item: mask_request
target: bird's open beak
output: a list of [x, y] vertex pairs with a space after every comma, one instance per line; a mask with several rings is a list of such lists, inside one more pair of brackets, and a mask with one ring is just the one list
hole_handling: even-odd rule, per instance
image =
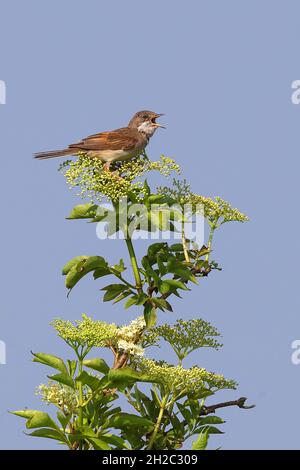
[[161, 125], [161, 124], [156, 122], [156, 119], [162, 116], [164, 116], [164, 115], [162, 112], [161, 114], [157, 114], [155, 115], [155, 119], [153, 123], [155, 127], [160, 128], [164, 128], [165, 130], [165, 126]]

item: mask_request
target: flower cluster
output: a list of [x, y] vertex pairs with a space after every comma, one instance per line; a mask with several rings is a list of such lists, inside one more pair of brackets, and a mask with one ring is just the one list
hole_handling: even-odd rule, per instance
[[146, 327], [146, 323], [143, 316], [140, 316], [129, 324], [118, 328], [116, 339], [116, 348], [121, 351], [127, 353], [131, 355], [139, 356], [143, 356], [144, 350], [140, 343], [141, 343], [141, 337]]
[[59, 336], [72, 346], [76, 348], [80, 346], [89, 349], [93, 347], [112, 347], [118, 351], [125, 352], [131, 355], [142, 356], [144, 352], [142, 341], [142, 334], [146, 327], [146, 324], [143, 315], [134, 320], [128, 325], [122, 326], [118, 326], [113, 323], [111, 324], [101, 321], [96, 321], [84, 314], [82, 314], [82, 320], [77, 320], [74, 325], [71, 321], [56, 319], [51, 323], [57, 332]]
[[226, 201], [217, 196], [216, 195], [215, 200], [194, 195], [196, 200], [198, 200], [197, 204], [203, 204], [204, 215], [209, 222], [213, 224], [218, 224], [220, 225], [226, 222], [233, 221], [241, 222], [245, 222], [249, 220], [249, 219], [246, 215], [242, 213], [237, 209], [232, 207], [229, 202]]
[[205, 368], [193, 367], [187, 370], [180, 365], [176, 366], [170, 365], [162, 361], [158, 362], [151, 359], [142, 358], [136, 361], [135, 365], [136, 369], [150, 377], [153, 382], [161, 383], [166, 391], [174, 396], [183, 395], [192, 396], [204, 394], [208, 391], [214, 392], [221, 389], [235, 389], [237, 384], [232, 380], [225, 379], [223, 375], [219, 375], [209, 372]]
[[36, 390], [36, 394], [41, 396], [43, 401], [49, 404], [53, 404], [60, 408], [65, 414], [71, 413], [77, 406], [77, 399], [76, 392], [69, 387], [60, 383], [56, 383], [52, 381], [49, 381], [48, 385], [44, 384], [39, 385]]
[[200, 213], [206, 218], [209, 223], [215, 226], [231, 221], [245, 222], [249, 220], [247, 216], [239, 211], [238, 209], [234, 208], [226, 201], [217, 196], [214, 200], [210, 198], [195, 194], [191, 190], [190, 186], [185, 180], [181, 181], [173, 179], [173, 188], [165, 187], [159, 187], [157, 191], [161, 194], [165, 194], [173, 199], [183, 206], [190, 206], [193, 213]]
[[151, 162], [149, 159], [143, 156], [136, 157], [124, 162], [118, 162], [111, 165], [112, 171], [104, 171], [103, 166], [105, 165], [99, 159], [88, 157], [84, 152], [79, 152], [77, 161], [66, 160], [60, 167], [60, 170], [64, 175], [70, 189], [76, 187], [80, 188], [79, 195], [83, 198], [87, 198], [93, 201], [102, 201], [103, 197], [115, 202], [129, 195], [133, 194], [138, 198], [142, 198], [145, 192], [142, 182], [138, 179], [145, 174], [153, 170], [157, 170], [164, 176], [168, 177], [172, 171], [180, 172], [180, 167], [171, 159], [162, 155], [160, 161]]
[[130, 341], [128, 341], [120, 339], [117, 343], [117, 348], [118, 350], [126, 353], [133, 356], [143, 356], [144, 354], [144, 350], [141, 346]]
[[117, 327], [114, 323], [110, 324], [102, 321], [95, 321], [83, 313], [82, 320], [77, 320], [74, 325], [71, 321], [67, 321], [59, 319], [54, 320], [51, 324], [55, 329], [60, 337], [65, 340], [69, 344], [75, 346], [99, 347], [105, 347], [116, 337]]
[[169, 342], [180, 360], [187, 356], [191, 352], [202, 347], [211, 347], [217, 349], [223, 345], [213, 338], [220, 335], [219, 332], [209, 323], [201, 319], [194, 319], [186, 321], [178, 319], [174, 325], [164, 324], [155, 328], [154, 329], [158, 336]]

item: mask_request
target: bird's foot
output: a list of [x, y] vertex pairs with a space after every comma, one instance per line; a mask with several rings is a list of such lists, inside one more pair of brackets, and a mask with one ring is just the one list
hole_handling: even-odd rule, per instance
[[103, 169], [105, 172], [109, 172], [110, 171], [109, 167], [110, 169], [110, 162], [106, 162], [103, 167]]
[[107, 172], [109, 173], [117, 179], [119, 180], [123, 180], [123, 177], [121, 177], [118, 171], [119, 170], [111, 171], [110, 168], [110, 162], [106, 162], [103, 167], [103, 171], [107, 173]]
[[111, 173], [118, 181], [122, 181], [125, 179], [119, 174], [118, 170], [111, 172]]

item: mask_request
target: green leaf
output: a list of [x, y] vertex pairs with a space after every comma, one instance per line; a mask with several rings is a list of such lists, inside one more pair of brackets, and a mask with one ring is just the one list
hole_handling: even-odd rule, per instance
[[84, 256], [78, 256], [73, 258], [65, 264], [65, 265], [62, 270], [62, 275], [67, 275], [73, 267], [77, 265], [78, 263], [87, 259], [88, 259], [88, 256], [82, 255]]
[[141, 263], [145, 270], [151, 269], [151, 268], [148, 256], [144, 256], [141, 261]]
[[131, 291], [124, 291], [124, 292], [120, 294], [117, 298], [115, 298], [113, 302], [114, 304], [117, 303], [127, 297], [133, 292]]
[[76, 433], [72, 435], [72, 439], [80, 440], [84, 439], [92, 444], [94, 449], [97, 450], [110, 450], [110, 446], [104, 441], [100, 438], [97, 435], [94, 431], [90, 426], [84, 425], [86, 426], [81, 426], [77, 428]]
[[150, 298], [144, 293], [139, 293], [141, 294], [137, 294], [137, 298], [136, 303], [137, 306], [144, 305], [145, 301], [146, 301]]
[[159, 298], [154, 298], [153, 296], [152, 301], [156, 306], [162, 310], [162, 311], [167, 310], [172, 312], [173, 310], [171, 305], [165, 299]]
[[[143, 405], [143, 408], [141, 407], [144, 412], [144, 413], [141, 412], [142, 416], [151, 418], [151, 420], [156, 421], [157, 419], [160, 407], [156, 400], [151, 399], [149, 397], [136, 387], [136, 388], [132, 394], [136, 400], [138, 404]], [[151, 391], [153, 395], [153, 390], [151, 390]]]
[[71, 289], [77, 284], [80, 279], [90, 272], [95, 270], [98, 268], [107, 268], [107, 263], [103, 257], [97, 256], [89, 256], [91, 257], [86, 257], [70, 269], [66, 277], [66, 287]]
[[74, 382], [71, 376], [68, 374], [60, 373], [62, 374], [58, 374], [46, 376], [50, 379], [53, 380], [68, 386], [74, 389]]
[[149, 203], [152, 204], [165, 204], [169, 202], [170, 200], [171, 199], [162, 194], [151, 194], [148, 199]]
[[98, 268], [94, 271], [93, 276], [95, 280], [102, 277], [112, 274], [111, 270], [108, 268], [102, 267], [104, 268]]
[[90, 203], [86, 203], [88, 204], [83, 204], [77, 205], [73, 208], [70, 214], [67, 218], [68, 219], [76, 219], [93, 218], [96, 216], [98, 205], [97, 205]]
[[98, 390], [99, 388], [99, 391], [104, 383], [104, 382], [96, 377], [89, 374], [85, 371], [84, 371], [79, 374], [75, 380], [80, 382], [84, 385], [88, 385], [91, 389], [93, 391]]
[[155, 259], [156, 254], [161, 250], [166, 249], [168, 248], [168, 244], [165, 242], [158, 242], [153, 244], [148, 247], [147, 255], [150, 259], [150, 260], [154, 258]]
[[187, 422], [188, 423], [190, 422], [193, 417], [189, 410], [183, 405], [178, 402], [177, 401], [177, 406], [182, 415]]
[[157, 406], [156, 407], [160, 408], [161, 404], [156, 393], [155, 394], [152, 388], [150, 391], [153, 403]]
[[208, 425], [221, 424], [226, 422], [217, 416], [204, 416], [206, 417], [202, 417], [199, 419], [197, 424], [200, 425]]
[[158, 254], [157, 257], [157, 263], [159, 270], [161, 276], [164, 276], [168, 271], [166, 266], [164, 265], [161, 255]]
[[110, 284], [102, 288], [101, 290], [105, 291], [116, 292], [120, 293], [126, 289], [128, 289], [127, 285], [118, 283], [116, 284]]
[[183, 252], [183, 247], [182, 243], [176, 243], [178, 244], [174, 244], [169, 247], [169, 250], [172, 252]]
[[95, 451], [96, 450], [111, 450], [111, 447], [103, 440], [99, 438], [95, 437], [87, 437], [86, 440], [92, 444]]
[[196, 428], [195, 433], [200, 432], [203, 430], [209, 434], [223, 434], [223, 432], [219, 430], [219, 429], [214, 426], [199, 426], [201, 427], [197, 427], [197, 430]]
[[189, 280], [197, 284], [198, 283], [196, 278], [195, 277], [185, 265], [181, 262], [177, 261], [174, 257], [170, 257], [168, 263], [167, 268], [168, 266], [168, 272], [175, 274], [180, 277], [186, 280]]
[[73, 377], [76, 371], [77, 367], [77, 361], [75, 360], [67, 360], [69, 373], [70, 376]]
[[103, 300], [104, 302], [112, 300], [119, 296], [123, 291], [128, 290], [128, 288], [126, 285], [122, 284], [111, 284], [101, 289], [102, 290], [106, 291], [105, 296], [104, 294]]
[[145, 179], [144, 183], [143, 188], [145, 191], [145, 196], [148, 200], [148, 196], [151, 194], [151, 190], [148, 184], [147, 179]]
[[66, 366], [63, 360], [60, 358], [56, 356], [48, 354], [42, 353], [32, 353], [34, 357], [32, 362], [36, 362], [41, 363], [50, 367], [54, 368], [58, 370], [64, 374], [68, 375], [68, 371]]
[[157, 319], [157, 315], [156, 308], [151, 304], [149, 303], [145, 305], [144, 312], [144, 316], [147, 328], [149, 328], [153, 326], [155, 326]]
[[141, 450], [144, 446], [145, 442], [143, 441], [142, 436], [138, 435], [137, 434], [135, 429], [126, 428], [126, 436], [124, 436], [129, 443], [132, 449], [139, 450]]
[[61, 442], [69, 444], [67, 439], [63, 433], [57, 430], [46, 428], [41, 428], [27, 434], [27, 435], [35, 437], [39, 437], [53, 439]]
[[157, 288], [159, 286], [161, 281], [160, 282], [160, 277], [156, 271], [152, 269], [146, 271], [146, 272], [149, 278], [153, 277], [154, 284]]
[[93, 359], [88, 359], [83, 361], [83, 365], [87, 367], [95, 370], [104, 374], [106, 374], [108, 373], [110, 369], [106, 362], [103, 359], [99, 358], [95, 358]]
[[17, 410], [19, 411], [10, 412], [13, 414], [20, 417], [27, 419], [26, 427], [29, 429], [43, 427], [47, 427], [58, 430], [58, 426], [56, 424], [48, 414], [44, 412], [37, 410]]
[[183, 439], [185, 432], [185, 428], [184, 423], [179, 420], [175, 413], [173, 413], [170, 415], [170, 419], [172, 426], [173, 429], [170, 431], [175, 433], [174, 434], [177, 438]]
[[116, 446], [117, 449], [125, 449], [129, 446], [127, 446], [125, 440], [118, 436], [113, 435], [108, 433], [104, 434], [100, 434], [102, 435], [100, 436], [101, 440], [110, 444]]
[[166, 279], [162, 281], [164, 282], [162, 283], [169, 285], [167, 286], [173, 287], [177, 289], [178, 288], [184, 290], [190, 290], [184, 283], [178, 280], [170, 279]]
[[124, 265], [124, 260], [122, 259], [120, 259], [119, 264], [112, 266], [113, 269], [120, 273], [121, 273], [126, 270], [125, 263]]
[[120, 384], [125, 386], [129, 385], [133, 385], [136, 382], [148, 382], [153, 383], [153, 379], [147, 375], [136, 371], [127, 366], [126, 367], [119, 369], [111, 369], [108, 373], [108, 377], [109, 381], [115, 384]]
[[11, 411], [10, 413], [17, 416], [27, 419], [33, 418], [31, 417], [38, 411], [36, 410], [32, 410], [24, 409], [26, 410], [21, 410]]
[[135, 295], [131, 296], [126, 302], [124, 306], [126, 310], [127, 309], [133, 305], [135, 305], [138, 299], [137, 295]]
[[192, 450], [205, 450], [207, 446], [209, 436], [207, 432], [206, 431], [200, 433], [197, 438], [196, 441], [192, 442]]
[[72, 417], [72, 413], [66, 416], [66, 415], [59, 411], [57, 413], [57, 418], [61, 425], [64, 431], [65, 429], [70, 421], [70, 420]]
[[47, 427], [55, 429], [57, 429], [57, 425], [47, 413], [40, 411], [36, 411], [36, 413], [27, 421], [26, 425], [27, 429], [37, 428], [42, 427]]
[[163, 294], [167, 293], [171, 290], [171, 286], [167, 283], [163, 281], [159, 287], [159, 290], [161, 294]]
[[211, 250], [207, 247], [204, 244], [200, 250], [197, 254], [199, 255], [197, 256], [203, 256], [209, 253], [210, 253]]
[[154, 427], [154, 423], [148, 419], [132, 414], [122, 412], [110, 418], [106, 424], [107, 429], [110, 427], [118, 429], [124, 429], [128, 428], [131, 429], [132, 427], [141, 428], [147, 428], [149, 433]]

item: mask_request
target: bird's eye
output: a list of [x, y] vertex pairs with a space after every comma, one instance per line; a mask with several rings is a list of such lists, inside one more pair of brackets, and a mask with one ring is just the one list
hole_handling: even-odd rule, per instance
[[148, 115], [146, 114], [145, 114], [141, 117], [144, 119], [148, 119]]

